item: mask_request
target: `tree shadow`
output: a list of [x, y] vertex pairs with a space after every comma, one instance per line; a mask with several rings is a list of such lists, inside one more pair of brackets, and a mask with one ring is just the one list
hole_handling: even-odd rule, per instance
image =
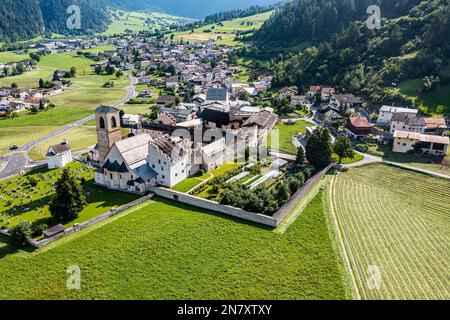
[[191, 210], [196, 211], [200, 214], [205, 214], [232, 221], [239, 224], [257, 228], [268, 231], [273, 231], [274, 228], [261, 224], [255, 222], [249, 221], [235, 217], [222, 213], [213, 211], [182, 203], [175, 200], [165, 198], [157, 196], [154, 196], [152, 199], [158, 202], [163, 203], [169, 206], [173, 206], [187, 210]]
[[37, 249], [31, 246], [28, 246], [24, 248], [19, 248], [12, 244], [11, 239], [8, 237], [2, 234], [0, 234], [0, 260], [9, 255], [12, 255], [17, 253], [21, 251], [23, 251], [27, 253], [31, 253], [35, 251]]

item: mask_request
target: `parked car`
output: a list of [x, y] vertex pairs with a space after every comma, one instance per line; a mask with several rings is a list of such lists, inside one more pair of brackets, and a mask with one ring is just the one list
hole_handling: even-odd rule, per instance
[[14, 151], [12, 150], [17, 150], [18, 148], [18, 146], [16, 145], [12, 145], [14, 146], [10, 146], [9, 149], [9, 150]]

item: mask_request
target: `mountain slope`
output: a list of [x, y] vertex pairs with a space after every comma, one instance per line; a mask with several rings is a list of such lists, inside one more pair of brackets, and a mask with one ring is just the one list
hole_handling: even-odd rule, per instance
[[[13, 0], [2, 0], [0, 3], [0, 41], [12, 42], [45, 34], [47, 32], [52, 32], [66, 34], [89, 33], [102, 30], [106, 27], [109, 22], [109, 18], [102, 2], [95, 0], [23, 0], [19, 1]], [[76, 5], [80, 6], [81, 12], [81, 30], [69, 30], [65, 24], [69, 16], [66, 9], [71, 5]]]
[[375, 3], [379, 5], [381, 9], [382, 18], [390, 18], [400, 16], [406, 14], [413, 6], [418, 4], [422, 0], [380, 0], [376, 1], [370, 0], [294, 0], [281, 7], [265, 24], [256, 35], [255, 38], [261, 43], [265, 43], [269, 45], [276, 43], [308, 42], [316, 40], [323, 40], [346, 26], [350, 22], [362, 19], [367, 17], [367, 8], [371, 5]]
[[[393, 88], [392, 83], [400, 84], [413, 79], [420, 84], [418, 90], [427, 94], [437, 90], [444, 90], [450, 82], [450, 78], [446, 68], [450, 60], [450, 40], [447, 35], [450, 30], [450, 7], [447, 0], [429, 0], [425, 1], [407, 0], [390, 0], [391, 11], [382, 9], [390, 18], [384, 19], [380, 30], [369, 30], [364, 19], [347, 23], [336, 29], [335, 33], [325, 28], [319, 28], [306, 36], [293, 34], [288, 38], [278, 31], [276, 37], [272, 35], [279, 25], [270, 27], [273, 22], [284, 18], [279, 16], [285, 9], [280, 10], [263, 28], [256, 36], [257, 41], [264, 41], [255, 52], [264, 53], [266, 46], [278, 43], [281, 37], [291, 42], [310, 40], [316, 45], [296, 54], [287, 54], [270, 67], [274, 70], [274, 84], [278, 86], [294, 84], [303, 88], [316, 84], [326, 84], [335, 86], [343, 91], [366, 95], [370, 101], [376, 104], [393, 103], [414, 106], [416, 101], [400, 90]], [[424, 108], [432, 113], [439, 109], [441, 113], [450, 113], [450, 94], [445, 106], [435, 106], [434, 109]], [[347, 0], [303, 0], [302, 2], [343, 2]]]

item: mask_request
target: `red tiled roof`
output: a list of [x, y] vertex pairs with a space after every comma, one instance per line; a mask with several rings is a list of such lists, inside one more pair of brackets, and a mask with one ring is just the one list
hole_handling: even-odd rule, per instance
[[350, 117], [349, 120], [353, 127], [354, 126], [356, 128], [373, 128], [373, 126], [372, 125], [368, 123], [367, 119], [363, 118], [355, 117]]

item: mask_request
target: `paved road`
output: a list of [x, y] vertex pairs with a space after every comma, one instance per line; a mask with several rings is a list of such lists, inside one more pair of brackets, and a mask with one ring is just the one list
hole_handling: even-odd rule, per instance
[[[4, 157], [3, 161], [7, 163], [3, 170], [0, 171], [0, 180], [19, 173], [24, 169], [39, 165], [46, 162], [40, 161], [34, 161], [28, 157], [28, 153], [33, 147], [42, 142], [74, 128], [82, 125], [96, 117], [93, 114], [69, 124], [68, 124], [49, 134], [19, 147], [18, 151], [9, 155]], [[124, 104], [137, 95], [135, 88], [138, 79], [130, 75], [131, 85], [125, 89], [127, 89], [127, 95], [112, 106], [117, 107]]]

